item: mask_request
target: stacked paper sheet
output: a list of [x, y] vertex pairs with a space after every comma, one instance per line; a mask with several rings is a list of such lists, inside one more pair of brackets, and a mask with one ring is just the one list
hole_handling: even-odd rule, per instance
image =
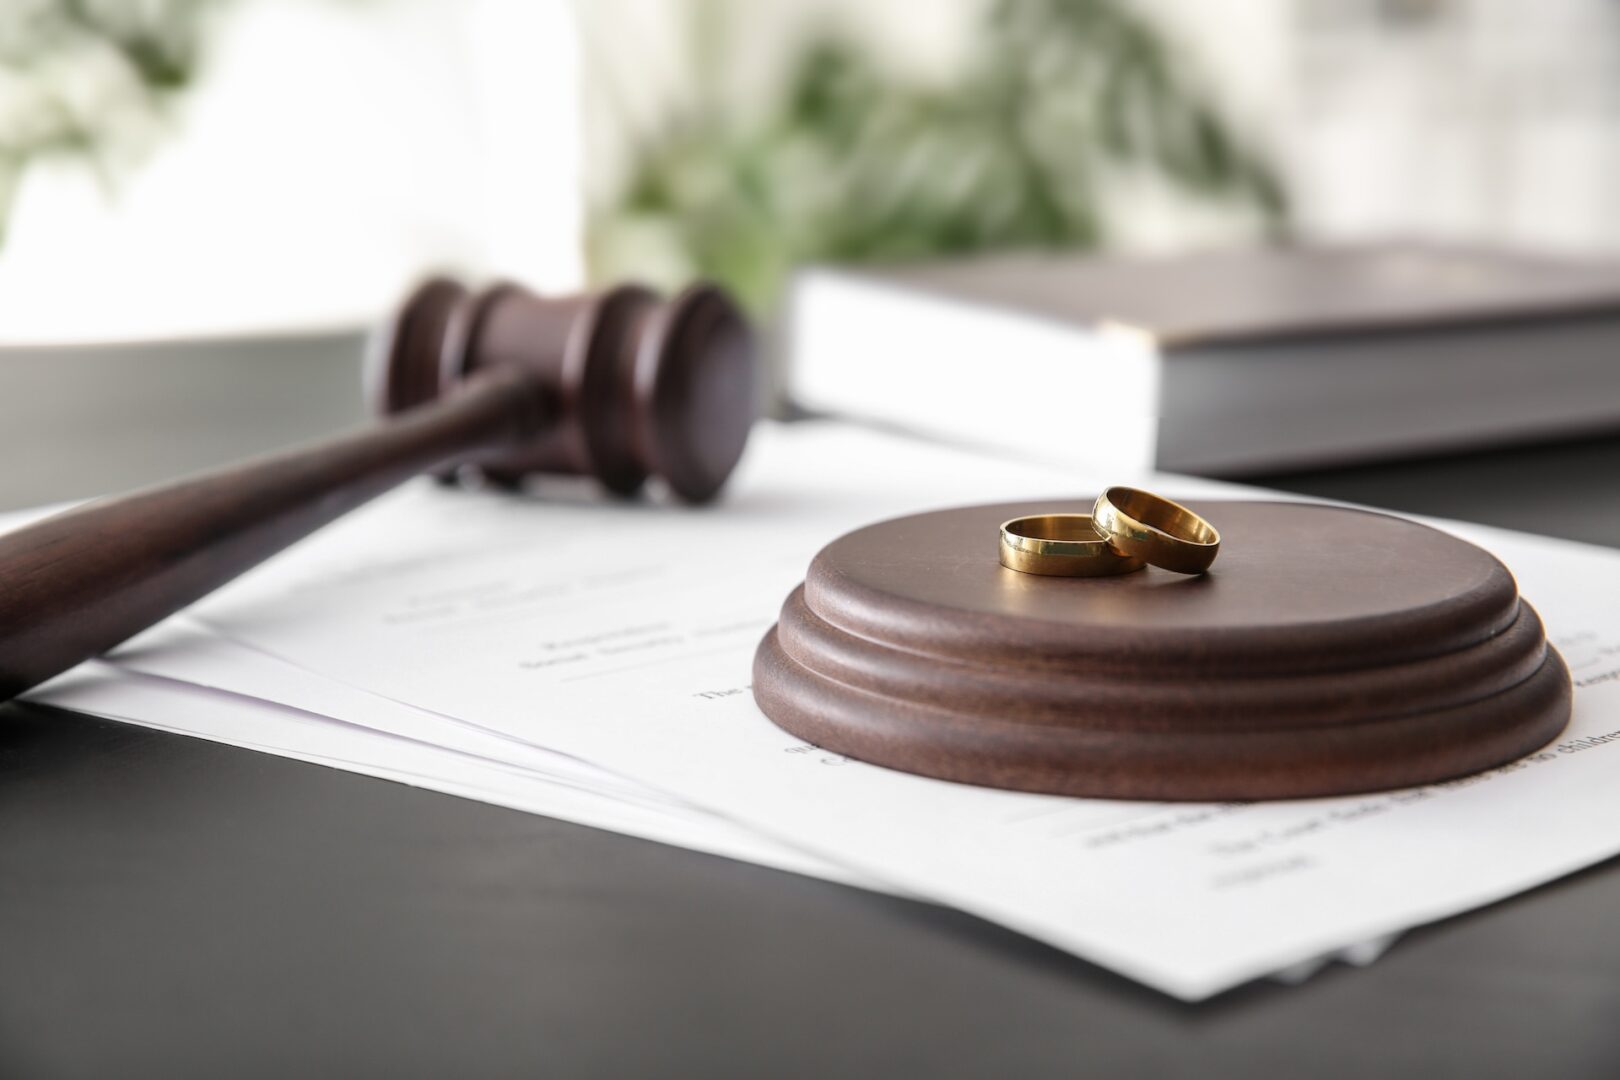
[[[42, 689], [37, 699], [875, 889], [906, 893], [967, 909], [1191, 1000], [1270, 972], [1297, 980], [1334, 953], [1363, 963], [1399, 930], [1499, 898], [1620, 851], [1620, 754], [1620, 621], [1606, 601], [1620, 586], [1620, 553], [1486, 530], [1458, 530], [1504, 557], [1577, 673], [1575, 723], [1557, 746], [1480, 778], [1369, 797], [1262, 804], [1149, 804], [1070, 799], [973, 788], [892, 772], [824, 753], [777, 730], [754, 707], [747, 685], [753, 648], [817, 548], [841, 532], [871, 520], [944, 504], [1086, 494], [1100, 481], [830, 425], [764, 429], [729, 500], [700, 512], [566, 497], [505, 497], [414, 485], [341, 522], [156, 631]], [[1109, 483], [1141, 479], [1171, 494], [1215, 490], [1162, 478], [1107, 477]]]

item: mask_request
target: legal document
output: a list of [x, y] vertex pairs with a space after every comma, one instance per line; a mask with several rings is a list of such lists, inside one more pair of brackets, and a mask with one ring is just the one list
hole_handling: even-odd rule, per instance
[[[515, 768], [507, 761], [391, 735], [371, 726], [325, 716], [271, 701], [137, 673], [106, 663], [92, 661], [35, 695], [33, 700], [152, 728], [206, 739], [660, 842], [878, 891], [898, 892], [886, 883], [762, 835], [723, 817], [577, 762], [558, 770]], [[313, 677], [288, 666], [284, 674], [294, 696], [302, 680]], [[337, 716], [370, 716], [365, 709]]]
[[[1032, 497], [1069, 498], [1101, 488], [1101, 481], [830, 426], [764, 430], [727, 505], [696, 512], [590, 500], [494, 498], [415, 485], [336, 525], [201, 605], [195, 614], [219, 633], [331, 680], [602, 767], [903, 890], [973, 911], [1191, 1001], [1313, 957], [1498, 899], [1620, 851], [1620, 620], [1608, 601], [1620, 592], [1620, 553], [1482, 529], [1452, 527], [1498, 554], [1517, 575], [1576, 674], [1576, 712], [1570, 730], [1546, 750], [1477, 777], [1369, 796], [1274, 803], [1157, 804], [1064, 798], [969, 787], [873, 767], [803, 743], [774, 727], [753, 704], [748, 681], [754, 647], [817, 549], [843, 531], [878, 518], [948, 504]], [[1207, 493], [1215, 486], [1148, 480], [1169, 495]]]
[[[348, 686], [215, 635], [180, 616], [116, 652], [114, 663], [89, 663], [34, 695], [37, 700], [116, 720], [290, 758], [872, 890], [895, 893], [898, 887], [763, 835], [738, 823], [572, 757], [515, 741]], [[1273, 972], [1277, 980], [1296, 984], [1335, 960], [1361, 965], [1376, 959], [1394, 939], [1386, 935]]]

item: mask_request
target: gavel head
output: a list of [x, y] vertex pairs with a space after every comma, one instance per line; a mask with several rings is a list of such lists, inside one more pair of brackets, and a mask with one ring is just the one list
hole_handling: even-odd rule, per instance
[[432, 279], [410, 294], [376, 342], [367, 376], [369, 396], [378, 412], [392, 414], [425, 404], [484, 371], [519, 365], [538, 376], [555, 416], [534, 439], [497, 459], [480, 461], [476, 467], [496, 483], [515, 484], [531, 474], [587, 474], [618, 495], [635, 494], [651, 474], [661, 477], [678, 496], [695, 503], [713, 497], [738, 462], [757, 412], [758, 374], [753, 340], [746, 321], [726, 294], [711, 286], [694, 286], [667, 301], [636, 285], [563, 298], [545, 298], [509, 283], [474, 292], [448, 279]]

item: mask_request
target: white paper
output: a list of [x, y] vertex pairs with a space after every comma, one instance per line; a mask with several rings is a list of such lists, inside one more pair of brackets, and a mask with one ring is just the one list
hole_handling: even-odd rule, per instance
[[481, 758], [497, 769], [536, 776], [578, 788], [651, 805], [675, 805], [690, 809], [689, 803], [570, 756], [416, 708], [320, 675], [218, 635], [180, 615], [117, 649], [108, 659], [122, 669], [270, 702], [398, 738]]
[[1547, 751], [1478, 778], [1376, 796], [1247, 805], [1146, 804], [1027, 795], [944, 783], [853, 762], [800, 743], [765, 720], [747, 693], [753, 649], [817, 547], [851, 526], [926, 506], [1096, 491], [1097, 482], [828, 427], [766, 432], [729, 504], [707, 511], [480, 497], [418, 485], [346, 520], [201, 607], [214, 627], [316, 672], [598, 764], [1079, 954], [1186, 999], [1199, 999], [1256, 976], [1491, 901], [1619, 852], [1620, 622], [1608, 603], [1620, 588], [1620, 554], [1486, 530], [1466, 530], [1505, 558], [1577, 672], [1576, 714], [1570, 731]]
[[594, 789], [586, 766], [577, 783], [466, 753], [448, 751], [268, 702], [126, 671], [110, 664], [92, 661], [29, 696], [32, 700], [125, 722], [270, 753], [651, 840], [879, 891], [899, 891], [862, 874], [753, 832], [718, 815], [644, 790], [605, 784], [605, 790]]
[[[88, 664], [31, 695], [35, 700], [113, 719], [376, 777], [881, 892], [899, 893], [892, 885], [760, 835], [713, 814], [582, 762], [369, 694], [201, 630], [180, 616], [116, 653], [117, 662]], [[1387, 937], [1311, 959], [1274, 974], [1288, 985], [1303, 982], [1335, 960], [1365, 966], [1395, 940]]]

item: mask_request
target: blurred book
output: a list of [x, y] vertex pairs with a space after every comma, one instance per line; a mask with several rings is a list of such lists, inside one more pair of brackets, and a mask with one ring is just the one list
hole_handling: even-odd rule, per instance
[[1620, 429], [1620, 265], [1451, 247], [1387, 244], [1344, 248], [1280, 248], [1138, 260], [1021, 254], [877, 271], [812, 269], [796, 278], [789, 296], [787, 343], [789, 393], [797, 406], [961, 441], [1091, 465], [1230, 476], [1341, 464]]

